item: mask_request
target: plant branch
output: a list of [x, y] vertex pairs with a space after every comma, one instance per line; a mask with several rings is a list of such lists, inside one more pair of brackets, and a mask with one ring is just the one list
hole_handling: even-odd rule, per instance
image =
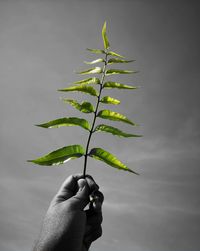
[[89, 148], [91, 138], [94, 131], [95, 121], [96, 123], [97, 114], [99, 106], [101, 96], [102, 88], [103, 90], [103, 85], [106, 73], [107, 64], [108, 62], [107, 60], [108, 54], [107, 50], [106, 53], [104, 63], [102, 75], [100, 83], [99, 94], [97, 100], [96, 107], [94, 112], [94, 116], [91, 129], [89, 133], [88, 139], [87, 141], [85, 157], [84, 161], [83, 178], [85, 178], [87, 165], [87, 161]]

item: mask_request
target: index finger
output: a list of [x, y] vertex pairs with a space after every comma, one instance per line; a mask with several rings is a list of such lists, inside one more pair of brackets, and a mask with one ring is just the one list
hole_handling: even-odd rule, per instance
[[86, 179], [90, 189], [90, 192], [91, 194], [95, 192], [96, 191], [98, 191], [99, 187], [95, 181], [92, 176], [88, 175], [86, 175]]

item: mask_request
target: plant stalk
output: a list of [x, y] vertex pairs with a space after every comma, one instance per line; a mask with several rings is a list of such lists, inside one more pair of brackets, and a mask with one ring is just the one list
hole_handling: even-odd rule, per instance
[[97, 114], [99, 106], [101, 96], [102, 88], [103, 90], [103, 85], [106, 73], [107, 63], [108, 63], [107, 60], [108, 54], [106, 50], [106, 53], [103, 69], [102, 75], [100, 83], [99, 94], [97, 100], [96, 107], [94, 112], [94, 116], [91, 129], [89, 133], [88, 139], [87, 141], [85, 157], [84, 162], [83, 177], [84, 179], [86, 175], [87, 161], [89, 148], [90, 142], [93, 132], [97, 116]]

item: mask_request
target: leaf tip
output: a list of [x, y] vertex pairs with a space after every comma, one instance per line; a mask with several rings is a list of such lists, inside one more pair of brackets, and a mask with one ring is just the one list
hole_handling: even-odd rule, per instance
[[25, 160], [30, 163], [35, 163], [35, 161], [33, 160]]
[[128, 171], [134, 174], [139, 175], [140, 175], [140, 174], [128, 168], [127, 171]]
[[107, 29], [106, 31], [107, 27], [107, 23], [105, 20], [102, 30], [102, 37], [103, 39], [104, 47], [106, 50], [109, 49], [110, 46], [107, 35], [106, 32], [107, 34]]
[[48, 128], [43, 124], [35, 124], [34, 126], [40, 127], [43, 128]]
[[136, 172], [133, 171], [131, 172], [139, 176], [140, 174]]
[[103, 29], [106, 29], [107, 25], [107, 21], [105, 20], [103, 25]]

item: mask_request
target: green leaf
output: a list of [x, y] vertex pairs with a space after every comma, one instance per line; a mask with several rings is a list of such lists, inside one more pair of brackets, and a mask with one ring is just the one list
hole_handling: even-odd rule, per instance
[[58, 128], [64, 126], [79, 126], [89, 131], [90, 129], [90, 125], [88, 121], [84, 119], [82, 119], [75, 117], [69, 117], [67, 118], [61, 118], [54, 120], [41, 124], [35, 125], [37, 126], [45, 128]]
[[63, 98], [61, 99], [66, 103], [68, 103], [78, 110], [84, 113], [90, 113], [94, 112], [94, 108], [92, 104], [89, 102], [84, 101], [82, 104], [79, 104], [76, 100]]
[[118, 58], [111, 58], [108, 60], [108, 64], [121, 63], [128, 63], [136, 61], [134, 60], [125, 60]]
[[133, 86], [127, 85], [125, 85], [120, 83], [114, 82], [112, 82], [108, 81], [110, 82], [105, 82], [103, 86], [103, 88], [112, 89], [110, 88], [125, 89], [136, 89], [138, 88]]
[[[107, 54], [112, 56], [121, 57], [119, 58], [123, 58], [125, 57], [115, 52], [111, 51], [110, 50]], [[105, 52], [104, 51], [104, 53], [105, 53]]]
[[82, 80], [74, 82], [72, 83], [75, 84], [100, 84], [100, 80], [98, 78], [94, 77], [93, 78], [89, 78]]
[[84, 61], [84, 63], [89, 64], [89, 65], [98, 63], [103, 62], [104, 62], [104, 59], [100, 58], [95, 60], [94, 60], [90, 62]]
[[120, 104], [120, 101], [111, 97], [107, 96], [103, 97], [100, 101], [101, 103], [110, 104], [116, 105]]
[[110, 45], [107, 37], [106, 30], [106, 23], [105, 21], [102, 29], [102, 36], [104, 44], [104, 48], [107, 49], [111, 46]]
[[95, 131], [98, 131], [110, 133], [117, 136], [122, 137], [142, 137], [142, 135], [139, 135], [126, 133], [122, 131], [117, 128], [110, 126], [102, 124], [100, 125], [98, 125], [95, 129]]
[[138, 71], [125, 70], [115, 69], [110, 69], [106, 71], [106, 75], [122, 74], [127, 74], [138, 73]]
[[91, 86], [86, 85], [88, 84], [82, 84], [78, 86], [73, 86], [61, 89], [60, 89], [57, 91], [70, 92], [76, 91], [83, 92], [89, 94], [93, 96], [98, 96], [98, 95], [97, 91]]
[[102, 73], [102, 68], [100, 67], [93, 67], [95, 68], [92, 68], [79, 72], [76, 73], [83, 75], [90, 74], [98, 74]]
[[85, 153], [85, 152], [84, 148], [80, 145], [70, 145], [56, 150], [48, 154], [34, 160], [28, 160], [28, 162], [32, 162], [39, 165], [47, 165], [45, 166], [57, 165], [62, 164], [72, 159], [78, 158], [84, 155]]
[[93, 53], [98, 54], [105, 54], [105, 51], [100, 49], [93, 49], [87, 48], [87, 50]]
[[104, 118], [102, 119], [107, 119], [115, 121], [119, 121], [135, 126], [136, 124], [131, 121], [125, 116], [119, 113], [113, 111], [107, 110], [101, 110], [97, 115], [97, 117]]
[[113, 155], [112, 154], [108, 152], [103, 149], [99, 148], [92, 148], [89, 154], [90, 158], [91, 157], [104, 162], [109, 165], [115, 168], [120, 169], [122, 170], [131, 172], [137, 174], [137, 173], [130, 169], [124, 164]]
[[[93, 49], [87, 48], [87, 50], [93, 53], [98, 54], [105, 54], [107, 53], [103, 50], [99, 49]], [[107, 54], [108, 55], [117, 57], [122, 58], [123, 58], [125, 57], [113, 51], [108, 51]]]

